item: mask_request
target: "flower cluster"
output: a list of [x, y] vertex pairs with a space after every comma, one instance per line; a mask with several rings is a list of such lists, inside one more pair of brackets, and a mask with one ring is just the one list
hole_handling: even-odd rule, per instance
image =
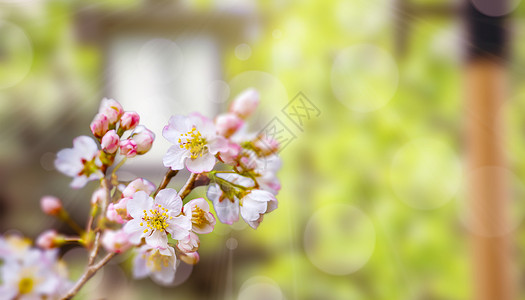
[[[9, 296], [5, 299], [26, 299], [24, 295], [38, 295], [37, 299], [72, 298], [91, 276], [83, 276], [73, 286], [67, 279], [57, 260], [57, 248], [65, 244], [74, 243], [86, 248], [90, 254], [86, 274], [91, 274], [101, 268], [114, 256], [125, 251], [134, 251], [133, 274], [136, 278], [151, 276], [157, 283], [166, 284], [173, 282], [177, 266], [181, 263], [194, 264], [199, 261], [200, 235], [213, 232], [217, 219], [222, 223], [231, 224], [239, 220], [239, 216], [254, 229], [258, 227], [266, 214], [277, 208], [276, 196], [281, 187], [276, 174], [282, 164], [278, 156], [279, 145], [275, 140], [248, 132], [246, 122], [258, 106], [259, 94], [251, 88], [234, 99], [227, 113], [219, 115], [213, 120], [196, 113], [187, 116], [173, 115], [161, 133], [171, 144], [162, 161], [168, 171], [158, 187], [143, 177], [127, 182], [120, 181], [117, 171], [129, 158], [147, 153], [151, 148], [156, 135], [140, 124], [140, 116], [134, 112], [124, 111], [120, 103], [111, 99], [103, 99], [98, 112], [89, 126], [94, 137], [80, 136], [73, 140], [73, 148], [59, 150], [55, 163], [57, 170], [73, 178], [71, 188], [83, 188], [89, 180], [98, 180], [100, 185], [91, 196], [91, 213], [84, 229], [71, 219], [58, 198], [47, 195], [40, 200], [42, 211], [67, 223], [78, 235], [66, 236], [54, 230], [45, 231], [37, 238], [36, 245], [42, 249], [30, 248], [24, 241], [6, 237], [0, 239], [0, 259], [4, 259], [0, 294]], [[191, 174], [182, 188], [178, 191], [168, 186], [171, 179], [182, 169], [187, 169]], [[207, 198], [189, 198], [190, 193], [196, 186], [208, 185]], [[107, 255], [97, 261], [98, 254], [103, 248]]]
[[1, 299], [18, 299], [22, 300], [35, 299], [58, 299], [73, 285], [67, 278], [67, 271], [63, 263], [57, 259], [58, 250], [43, 250], [31, 247], [31, 241], [16, 235], [9, 235], [4, 237], [0, 237], [0, 260], [2, 264], [0, 275], [1, 280], [0, 291]]

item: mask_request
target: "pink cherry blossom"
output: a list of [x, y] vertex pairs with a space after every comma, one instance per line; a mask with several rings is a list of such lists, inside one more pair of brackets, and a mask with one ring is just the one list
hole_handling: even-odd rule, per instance
[[215, 127], [211, 121], [203, 116], [194, 114], [187, 117], [178, 115], [171, 117], [168, 125], [163, 128], [163, 136], [169, 141], [175, 145], [170, 147], [163, 160], [164, 165], [174, 170], [179, 170], [185, 167], [192, 173], [200, 173], [212, 170], [216, 162], [215, 155], [227, 147], [225, 138], [217, 134]]
[[57, 153], [57, 157], [55, 161], [55, 167], [61, 172], [73, 178], [71, 185], [74, 188], [82, 188], [89, 180], [97, 180], [103, 177], [104, 175], [101, 169], [102, 163], [98, 157], [98, 146], [92, 138], [85, 136], [79, 136], [73, 140], [73, 148], [63, 149]]
[[259, 103], [259, 93], [254, 89], [248, 89], [244, 91], [234, 99], [230, 106], [229, 111], [235, 114], [244, 119], [250, 116], [254, 112], [257, 107]]
[[177, 249], [184, 253], [189, 253], [197, 251], [200, 245], [200, 240], [198, 236], [194, 233], [190, 232], [186, 237], [180, 240], [177, 244]]
[[149, 276], [158, 283], [168, 285], [174, 281], [177, 264], [177, 261], [174, 248], [167, 246], [152, 246], [148, 244], [145, 244], [138, 249], [133, 261], [133, 278], [142, 278]]
[[107, 118], [109, 123], [113, 125], [117, 123], [118, 119], [119, 120], [123, 113], [123, 109], [120, 103], [115, 100], [106, 98], [104, 98], [101, 102], [99, 109], [99, 113], [105, 115]]
[[41, 198], [40, 203], [42, 211], [47, 214], [55, 216], [59, 214], [63, 207], [60, 199], [56, 197], [52, 196], [45, 196]]
[[119, 146], [120, 138], [116, 132], [115, 130], [110, 130], [103, 136], [101, 140], [101, 144], [102, 150], [103, 150], [107, 153], [113, 154], [114, 153], [118, 150]]
[[121, 116], [120, 121], [120, 128], [124, 130], [129, 130], [133, 129], [138, 125], [140, 121], [140, 117], [138, 113], [131, 111], [127, 111]]
[[120, 154], [126, 156], [127, 158], [131, 158], [136, 156], [137, 154], [137, 145], [135, 141], [130, 139], [125, 140], [121, 141], [119, 146], [120, 148]]
[[149, 197], [147, 193], [143, 191], [139, 191], [133, 195], [133, 200], [127, 202], [127, 212], [133, 218], [124, 225], [124, 230], [130, 235], [130, 242], [136, 245], [140, 243], [141, 239], [144, 238], [147, 244], [153, 247], [167, 247], [168, 240], [167, 235], [169, 233], [173, 239], [179, 240], [187, 236], [192, 228], [192, 224], [190, 218], [182, 214], [182, 201], [175, 190], [171, 189], [164, 189], [159, 192], [155, 199]]
[[107, 116], [99, 113], [94, 118], [90, 125], [91, 132], [92, 132], [94, 136], [98, 138], [102, 138], [109, 129], [109, 122]]
[[236, 165], [236, 161], [237, 161], [242, 150], [242, 147], [236, 143], [229, 141], [228, 141], [226, 146], [224, 150], [223, 150], [219, 153], [219, 157], [223, 162], [227, 164]]
[[215, 218], [211, 212], [210, 213], [210, 208], [208, 203], [205, 199], [201, 198], [191, 200], [185, 204], [183, 210], [184, 214], [191, 217], [192, 227], [192, 231], [196, 233], [203, 234], [211, 233], [213, 230], [216, 222]]
[[128, 200], [130, 200], [131, 199], [126, 197], [121, 199], [118, 202], [109, 204], [107, 209], [106, 216], [108, 220], [122, 224], [126, 223], [127, 221], [131, 219], [131, 217], [128, 213], [127, 210], [127, 206]]

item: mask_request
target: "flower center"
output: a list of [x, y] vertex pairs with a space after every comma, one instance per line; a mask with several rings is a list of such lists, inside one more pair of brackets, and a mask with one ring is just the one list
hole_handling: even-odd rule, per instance
[[206, 140], [202, 136], [200, 132], [193, 126], [192, 130], [184, 134], [182, 134], [178, 141], [181, 149], [185, 149], [190, 151], [192, 160], [202, 156], [205, 152], [206, 148]]
[[99, 168], [95, 162], [96, 158], [95, 156], [92, 160], [88, 161], [86, 159], [82, 159], [81, 161], [84, 166], [84, 168], [78, 173], [78, 177], [79, 176], [85, 175], [87, 177], [96, 172]]
[[[150, 209], [149, 212], [143, 209], [144, 217], [142, 218], [146, 223], [147, 229], [144, 229], [144, 233], [148, 232], [148, 229], [154, 231], [155, 230], [164, 230], [170, 225], [166, 222], [174, 217], [168, 216], [168, 210], [161, 205], [157, 204], [155, 209]], [[144, 226], [144, 222], [140, 222], [140, 226]]]
[[197, 206], [196, 205], [192, 211], [192, 223], [197, 224], [195, 225], [200, 226], [206, 223], [207, 221], [206, 217], [205, 216], [205, 211], [200, 208]]
[[34, 280], [33, 279], [28, 277], [25, 277], [21, 279], [18, 284], [19, 293], [22, 294], [26, 294], [30, 293], [33, 289], [34, 284]]
[[157, 249], [156, 251], [155, 251], [148, 257], [147, 262], [148, 267], [153, 271], [161, 271], [163, 266], [164, 267], [168, 267], [169, 265], [170, 257], [168, 256], [162, 255]]

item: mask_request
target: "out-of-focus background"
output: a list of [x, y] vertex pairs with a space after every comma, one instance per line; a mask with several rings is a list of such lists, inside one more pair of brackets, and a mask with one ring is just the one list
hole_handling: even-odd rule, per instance
[[[97, 275], [82, 291], [78, 299], [466, 299], [472, 297], [472, 270], [468, 238], [473, 227], [465, 217], [468, 208], [464, 200], [464, 95], [463, 80], [465, 34], [460, 15], [456, 11], [461, 1], [409, 0], [240, 1], [236, 0], [108, 0], [86, 1], [54, 0], [0, 0], [0, 232], [16, 231], [33, 238], [48, 227], [69, 230], [37, 209], [41, 195], [58, 195], [77, 220], [86, 220], [89, 208], [89, 196], [96, 182], [80, 190], [69, 189], [70, 179], [58, 173], [53, 166], [56, 151], [71, 146], [73, 137], [90, 134], [89, 125], [103, 96], [119, 100], [125, 109], [140, 112], [141, 122], [158, 135], [151, 153], [135, 159], [119, 173], [124, 178], [145, 177], [158, 185], [165, 171], [161, 159], [168, 146], [160, 131], [171, 115], [198, 111], [210, 117], [227, 109], [228, 103], [241, 91], [252, 86], [261, 92], [261, 106], [252, 120], [252, 130], [276, 123], [285, 136], [286, 146], [280, 153], [284, 162], [279, 175], [283, 187], [278, 196], [280, 208], [267, 216], [257, 231], [240, 222], [231, 226], [218, 224], [214, 233], [201, 237], [200, 264], [180, 267], [173, 287], [161, 287], [148, 279], [136, 281], [129, 277], [130, 264], [123, 255]], [[505, 115], [505, 151], [510, 167], [500, 170], [508, 176], [513, 194], [508, 232], [513, 234], [515, 253], [524, 252], [525, 177], [525, 91], [523, 67], [525, 63], [525, 7], [515, 0], [509, 9], [512, 34], [508, 63], [509, 93], [496, 113]], [[85, 253], [74, 247], [63, 253], [73, 278], [80, 275]], [[512, 272], [518, 276], [525, 271], [524, 256], [516, 255]], [[175, 180], [170, 186], [179, 189], [183, 182]], [[194, 195], [204, 195], [205, 189], [198, 188]], [[495, 172], [489, 168], [479, 172]]]

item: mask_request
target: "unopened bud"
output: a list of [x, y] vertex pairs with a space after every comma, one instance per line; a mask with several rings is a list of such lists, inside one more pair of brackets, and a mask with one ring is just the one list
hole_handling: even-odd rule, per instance
[[250, 116], [254, 112], [257, 107], [259, 103], [259, 93], [254, 89], [247, 89], [234, 99], [230, 106], [229, 111], [233, 113], [238, 115], [239, 117], [244, 119]]
[[101, 141], [101, 146], [104, 151], [111, 154], [116, 152], [118, 150], [119, 146], [120, 138], [116, 132], [115, 130], [109, 130], [103, 137]]
[[63, 207], [60, 199], [56, 197], [52, 196], [45, 196], [41, 198], [40, 202], [41, 208], [43, 212], [49, 215], [56, 216], [60, 213]]
[[150, 150], [155, 139], [155, 134], [144, 126], [140, 125], [136, 127], [136, 128], [131, 136], [132, 139], [136, 142], [137, 146], [137, 154], [144, 154], [148, 152]]
[[55, 248], [61, 246], [64, 242], [64, 240], [62, 236], [57, 233], [57, 231], [51, 229], [44, 232], [40, 234], [36, 240], [36, 245], [41, 248], [46, 249], [50, 249]]
[[108, 119], [108, 122], [113, 125], [119, 120], [123, 113], [123, 109], [121, 105], [118, 101], [112, 99], [104, 98], [101, 102], [99, 109], [99, 113], [106, 115]]
[[109, 128], [109, 124], [107, 116], [99, 113], [94, 118], [90, 125], [90, 128], [94, 136], [98, 138], [102, 138], [108, 130]]
[[121, 155], [125, 155], [126, 157], [131, 158], [137, 155], [137, 144], [134, 140], [130, 139], [128, 139], [120, 142], [120, 153]]
[[124, 230], [106, 230], [103, 235], [101, 241], [103, 246], [108, 252], [119, 253], [126, 251], [131, 245], [128, 234]]
[[200, 259], [198, 252], [193, 252], [189, 253], [184, 253], [179, 256], [180, 259], [184, 262], [191, 265], [194, 265], [198, 263]]
[[235, 133], [244, 123], [244, 122], [240, 117], [233, 113], [228, 113], [226, 114], [222, 114], [218, 116], [215, 120], [216, 129], [219, 134], [225, 137], [229, 137]]
[[125, 130], [129, 130], [133, 129], [139, 124], [140, 120], [140, 116], [135, 112], [124, 112], [120, 119], [120, 128], [125, 131]]

